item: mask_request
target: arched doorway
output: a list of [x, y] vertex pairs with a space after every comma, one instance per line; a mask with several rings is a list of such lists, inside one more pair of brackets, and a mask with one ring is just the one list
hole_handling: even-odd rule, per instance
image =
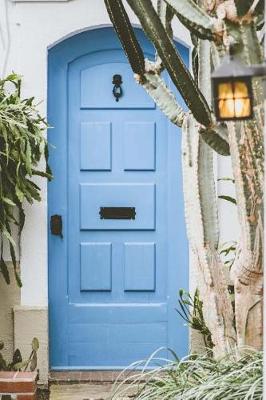
[[[49, 142], [54, 146], [50, 151], [50, 164], [55, 176], [48, 189], [49, 225], [49, 301], [50, 365], [52, 369], [121, 369], [133, 362], [147, 357], [159, 347], [170, 347], [180, 355], [187, 353], [187, 331], [175, 313], [178, 289], [187, 286], [188, 274], [187, 244], [185, 235], [180, 156], [180, 135], [176, 127], [172, 126], [141, 87], [134, 81], [133, 74], [118, 40], [112, 28], [102, 28], [80, 33], [63, 41], [49, 50], [48, 121], [53, 128], [49, 130]], [[117, 102], [113, 94], [113, 75], [121, 75], [123, 95]], [[154, 50], [141, 31], [136, 28], [136, 33], [147, 55], [152, 56]], [[188, 63], [188, 49], [181, 44], [176, 43], [184, 59]], [[62, 222], [62, 236], [59, 230]]]

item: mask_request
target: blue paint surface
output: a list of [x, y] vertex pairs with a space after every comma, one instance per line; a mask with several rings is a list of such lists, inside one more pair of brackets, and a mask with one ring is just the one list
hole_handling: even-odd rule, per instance
[[[50, 151], [50, 163], [55, 176], [48, 189], [49, 218], [56, 213], [63, 216], [63, 239], [48, 232], [49, 242], [49, 301], [50, 365], [51, 369], [120, 369], [135, 361], [146, 358], [159, 347], [170, 347], [180, 356], [187, 353], [188, 332], [175, 312], [179, 287], [188, 287], [188, 254], [184, 222], [181, 167], [180, 131], [168, 121], [156, 107], [152, 100], [136, 82], [113, 29], [103, 28], [81, 33], [58, 44], [49, 51], [48, 120], [53, 129], [49, 130], [49, 142], [55, 146]], [[100, 207], [135, 207], [136, 217], [130, 220], [100, 219]], [[112, 93], [112, 78], [114, 74], [122, 74], [123, 97], [116, 103]], [[152, 56], [153, 48], [140, 30], [135, 30], [147, 55]], [[184, 60], [188, 64], [188, 49], [180, 44], [176, 44]]]

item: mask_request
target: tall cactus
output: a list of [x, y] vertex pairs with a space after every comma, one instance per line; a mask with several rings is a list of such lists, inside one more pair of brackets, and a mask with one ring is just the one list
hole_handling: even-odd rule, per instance
[[[205, 318], [212, 335], [216, 354], [221, 355], [228, 351], [235, 342], [240, 345], [247, 344], [261, 349], [262, 344], [262, 298], [263, 214], [263, 101], [261, 85], [258, 80], [254, 82], [255, 110], [254, 121], [222, 124], [217, 123], [211, 110], [210, 80], [211, 66], [217, 66], [229, 48], [244, 64], [260, 63], [262, 59], [261, 45], [256, 31], [262, 27], [263, 1], [251, 0], [244, 1], [232, 0], [158, 0], [157, 12], [150, 0], [126, 0], [138, 18], [145, 32], [156, 48], [157, 53], [156, 62], [145, 60], [121, 0], [105, 0], [106, 7], [133, 69], [136, 79], [140, 83], [170, 120], [177, 126], [182, 126], [182, 147], [185, 207], [188, 233], [191, 248], [196, 256], [200, 290], [203, 297]], [[228, 283], [218, 250], [219, 236], [217, 209], [217, 196], [215, 190], [213, 171], [213, 150], [223, 155], [231, 155], [236, 189], [238, 214], [241, 233], [235, 262], [232, 268], [231, 275], [235, 289], [235, 317], [231, 304], [227, 287]], [[190, 32], [195, 46], [194, 51], [194, 78], [184, 64], [173, 42], [171, 25], [174, 14]], [[160, 74], [163, 68], [167, 70], [173, 82], [189, 108], [189, 112], [185, 112], [167, 86]]]

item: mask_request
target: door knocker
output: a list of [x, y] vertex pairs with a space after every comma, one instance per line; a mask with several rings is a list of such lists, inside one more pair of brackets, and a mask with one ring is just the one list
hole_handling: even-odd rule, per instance
[[117, 74], [113, 76], [113, 80], [112, 83], [114, 84], [113, 89], [113, 94], [116, 100], [116, 102], [118, 102], [120, 97], [122, 97], [123, 93], [123, 91], [121, 87], [122, 81], [122, 76], [118, 74]]

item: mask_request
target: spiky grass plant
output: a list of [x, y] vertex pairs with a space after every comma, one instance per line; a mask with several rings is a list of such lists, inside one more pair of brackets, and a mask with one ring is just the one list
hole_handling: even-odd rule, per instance
[[[142, 367], [142, 372], [128, 373], [128, 377], [121, 382], [120, 376], [114, 386], [113, 392], [110, 399], [114, 400], [119, 399], [126, 399], [128, 394], [136, 400], [237, 400], [258, 400], [263, 398], [263, 357], [262, 352], [246, 349], [240, 352], [236, 350], [223, 358], [216, 360], [207, 355], [190, 355], [180, 360], [176, 359], [163, 366], [161, 366], [163, 360], [159, 358], [152, 358], [153, 366], [157, 359], [159, 366], [152, 370], [148, 370], [148, 365], [151, 360], [145, 363], [136, 363], [128, 368], [128, 371]], [[123, 374], [127, 374], [124, 370]]]

